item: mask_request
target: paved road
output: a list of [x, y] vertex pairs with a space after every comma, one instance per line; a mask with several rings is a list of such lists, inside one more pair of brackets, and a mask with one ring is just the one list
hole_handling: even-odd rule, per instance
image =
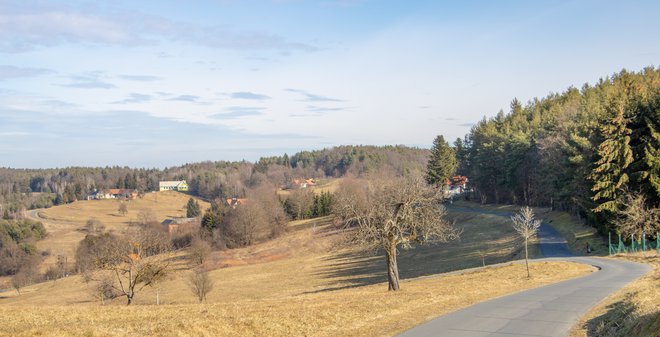
[[[618, 260], [582, 257], [572, 257], [562, 237], [549, 225], [543, 223], [539, 233], [541, 252], [549, 260], [564, 260], [584, 263], [598, 266], [601, 270], [586, 276], [526, 291], [480, 303], [464, 309], [439, 317], [405, 332], [399, 337], [513, 337], [532, 336], [563, 337], [568, 335], [569, 330], [583, 314], [604, 298], [652, 269], [648, 265]], [[505, 212], [497, 215], [508, 216]]]

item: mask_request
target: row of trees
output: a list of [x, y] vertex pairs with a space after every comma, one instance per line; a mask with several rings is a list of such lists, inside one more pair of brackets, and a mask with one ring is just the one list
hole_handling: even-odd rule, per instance
[[44, 207], [81, 200], [94, 189], [119, 188], [132, 188], [143, 192], [157, 190], [160, 180], [187, 180], [191, 194], [211, 200], [219, 196], [245, 195], [246, 191], [265, 183], [277, 186], [288, 186], [295, 178], [320, 178], [328, 176], [338, 177], [348, 174], [359, 176], [376, 171], [388, 171], [401, 173], [410, 172], [425, 165], [428, 150], [399, 146], [341, 146], [317, 151], [303, 151], [290, 157], [286, 154], [280, 157], [265, 157], [253, 164], [245, 161], [233, 162], [220, 161], [195, 163], [163, 169], [134, 169], [126, 167], [106, 167], [102, 168], [74, 167], [59, 169], [20, 169], [0, 168], [0, 216], [6, 211], [13, 218], [19, 218], [24, 210]]
[[468, 176], [481, 202], [514, 203], [535, 206], [549, 206], [569, 211], [588, 220], [604, 232], [611, 229], [625, 217], [624, 213], [633, 205], [646, 214], [645, 226], [621, 226], [617, 229], [625, 234], [654, 234], [658, 229], [657, 212], [660, 202], [660, 69], [649, 67], [639, 72], [622, 71], [608, 78], [602, 79], [594, 86], [586, 84], [580, 89], [571, 88], [560, 94], [553, 94], [541, 99], [533, 99], [524, 106], [517, 100], [513, 99], [508, 115], [501, 111], [494, 117], [480, 121], [464, 139], [458, 139], [452, 144], [459, 162], [458, 173]]

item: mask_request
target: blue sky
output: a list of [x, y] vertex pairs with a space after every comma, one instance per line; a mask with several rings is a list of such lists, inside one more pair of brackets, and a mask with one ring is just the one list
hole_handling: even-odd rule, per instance
[[374, 1], [363, 0], [177, 1], [0, 1], [0, 166], [25, 168], [122, 165], [137, 167], [163, 167], [204, 160], [255, 160], [260, 157], [345, 144], [403, 144], [428, 148], [438, 133], [451, 140], [464, 135], [477, 120], [506, 109], [514, 96], [522, 101], [590, 83], [625, 68], [636, 71], [660, 61], [660, 3], [656, 1]]

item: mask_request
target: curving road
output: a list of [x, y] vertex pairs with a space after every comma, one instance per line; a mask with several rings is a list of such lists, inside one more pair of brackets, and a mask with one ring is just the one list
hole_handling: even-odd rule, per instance
[[[572, 257], [564, 239], [549, 224], [543, 223], [539, 232], [541, 253], [549, 260], [565, 260], [594, 265], [601, 270], [585, 276], [483, 302], [461, 310], [450, 313], [427, 322], [403, 333], [399, 337], [512, 337], [533, 336], [562, 337], [567, 336], [570, 329], [586, 312], [604, 298], [652, 269], [648, 265], [612, 259], [581, 257]], [[509, 216], [506, 212], [486, 212], [490, 214]]]

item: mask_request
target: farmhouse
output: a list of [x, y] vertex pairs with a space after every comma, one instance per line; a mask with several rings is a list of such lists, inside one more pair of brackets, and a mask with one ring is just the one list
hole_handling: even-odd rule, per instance
[[315, 179], [311, 178], [308, 179], [294, 179], [292, 182], [292, 188], [305, 188], [317, 185]]
[[236, 208], [238, 205], [242, 205], [246, 203], [248, 199], [242, 198], [232, 197], [234, 198], [227, 198], [226, 201], [228, 206], [232, 208]]
[[139, 194], [137, 190], [133, 189], [110, 189], [96, 190], [87, 195], [86, 199], [89, 200], [114, 199], [132, 200], [137, 198]]
[[185, 180], [180, 180], [182, 181], [161, 181], [159, 184], [159, 190], [162, 191], [170, 190], [179, 191], [188, 191], [188, 185]]
[[171, 234], [179, 232], [188, 230], [188, 231], [193, 229], [199, 226], [196, 218], [168, 218], [162, 222], [162, 224], [168, 233]]
[[445, 181], [445, 188], [443, 189], [443, 193], [445, 197], [452, 197], [460, 194], [466, 191], [467, 189], [468, 178], [465, 176], [455, 176]]

